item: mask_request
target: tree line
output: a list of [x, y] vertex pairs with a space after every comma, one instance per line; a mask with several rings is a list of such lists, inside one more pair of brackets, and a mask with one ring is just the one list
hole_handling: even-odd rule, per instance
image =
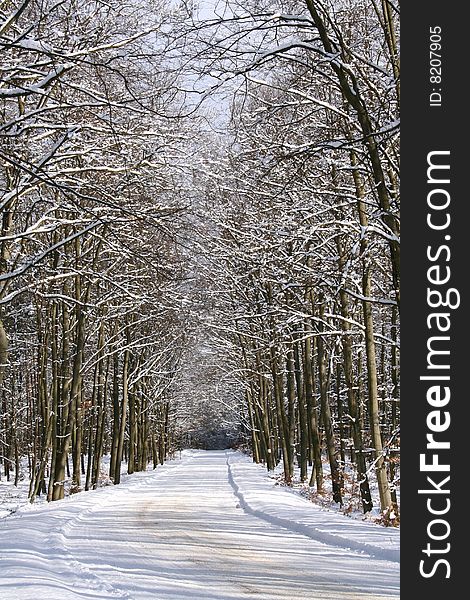
[[[227, 2], [202, 10], [194, 3], [138, 2], [7, 2], [1, 15], [1, 203], [0, 318], [1, 453], [6, 476], [27, 455], [31, 479], [30, 498], [44, 492], [50, 500], [63, 497], [65, 474], [70, 473], [74, 490], [99, 485], [102, 455], [110, 454], [110, 476], [119, 483], [121, 459], [127, 459], [130, 472], [163, 460], [173, 448], [209, 432], [213, 439], [234, 439], [234, 426], [250, 446], [254, 459], [272, 470], [282, 460], [285, 482], [291, 483], [296, 472], [321, 494], [329, 477], [334, 501], [343, 503], [344, 477], [353, 477], [364, 513], [372, 509], [371, 474], [376, 478], [385, 522], [398, 515], [396, 487], [399, 481], [399, 316], [400, 299], [399, 242], [399, 6], [387, 0], [310, 0]], [[231, 433], [219, 438], [213, 423]]]
[[31, 501], [42, 492], [50, 501], [63, 498], [66, 475], [71, 477], [71, 491], [95, 487], [103, 477], [101, 458], [110, 453], [109, 477], [119, 484], [123, 457], [127, 459], [129, 472], [146, 468], [148, 460], [158, 465], [169, 455], [173, 428], [171, 398], [185, 337], [181, 288], [187, 263], [177, 240], [183, 235], [185, 202], [179, 191], [179, 175], [174, 163], [180, 161], [182, 132], [176, 102], [169, 106], [170, 82], [162, 63], [160, 36], [168, 18], [162, 6], [156, 13], [154, 3], [108, 2], [3, 2], [0, 29], [2, 50], [0, 100], [1, 171], [0, 346], [1, 419], [0, 452], [6, 478], [14, 473], [16, 483], [22, 471], [21, 460], [27, 458]]
[[[215, 150], [212, 162], [213, 177], [207, 176], [208, 211], [214, 216], [209, 227], [202, 228], [202, 238], [210, 247], [209, 279], [217, 281], [217, 322], [212, 328], [214, 337], [225, 350], [228, 371], [236, 377], [244, 394], [245, 427], [256, 462], [264, 462], [271, 471], [282, 459], [285, 482], [292, 482], [296, 465], [301, 478], [322, 494], [325, 486], [324, 456], [327, 460], [333, 500], [343, 504], [344, 477], [353, 475], [364, 512], [372, 510], [371, 473], [376, 477], [384, 522], [398, 522], [397, 487], [399, 480], [399, 175], [398, 118], [399, 105], [398, 16], [396, 6], [388, 2], [306, 2], [281, 3], [268, 13], [257, 12], [233, 14], [218, 48], [201, 49], [208, 52], [223, 76], [229, 62], [243, 80], [236, 91], [232, 111], [232, 140]], [[214, 155], [226, 157], [221, 164]]]

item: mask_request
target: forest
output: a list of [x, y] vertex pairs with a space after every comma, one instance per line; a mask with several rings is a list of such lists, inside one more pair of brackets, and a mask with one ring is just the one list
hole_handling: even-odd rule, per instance
[[0, 8], [0, 478], [12, 482], [28, 479], [30, 503], [39, 497], [52, 501], [102, 485], [105, 479], [119, 485], [123, 460], [129, 473], [156, 468], [184, 448], [241, 448], [271, 472], [281, 466], [285, 486], [297, 479], [342, 507], [346, 482], [353, 480], [355, 499], [365, 514], [373, 510], [372, 483], [377, 489], [383, 524], [398, 524], [400, 469], [399, 347], [400, 303], [399, 143], [400, 72], [399, 55], [399, 5], [391, 0], [118, 0], [2, 0]]

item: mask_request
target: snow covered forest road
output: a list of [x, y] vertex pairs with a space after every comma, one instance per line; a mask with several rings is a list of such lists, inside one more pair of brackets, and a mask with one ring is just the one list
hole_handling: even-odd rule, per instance
[[[238, 453], [197, 451], [185, 454], [181, 460], [171, 461], [154, 471], [136, 474], [124, 480], [120, 486], [75, 495], [63, 501], [20, 512], [0, 522], [0, 596], [1, 600], [44, 599], [93, 599], [117, 598], [159, 600], [233, 600], [254, 598], [268, 600], [367, 600], [399, 597], [399, 563], [352, 551], [339, 545], [329, 545], [274, 524], [247, 512], [247, 505], [235, 493], [237, 478], [231, 475], [230, 462]], [[273, 503], [294, 496], [289, 491], [277, 488], [269, 493]]]

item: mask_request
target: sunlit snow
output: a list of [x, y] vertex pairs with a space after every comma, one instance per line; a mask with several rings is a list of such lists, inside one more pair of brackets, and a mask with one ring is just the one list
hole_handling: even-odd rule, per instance
[[114, 598], [161, 600], [238, 600], [250, 598], [264, 600], [365, 600], [399, 598], [398, 531], [360, 522], [320, 509], [304, 499], [278, 486], [244, 455], [233, 451], [184, 451], [181, 458], [149, 471], [127, 477], [121, 485], [71, 496], [60, 502], [23, 508], [0, 522], [0, 598], [4, 600]]

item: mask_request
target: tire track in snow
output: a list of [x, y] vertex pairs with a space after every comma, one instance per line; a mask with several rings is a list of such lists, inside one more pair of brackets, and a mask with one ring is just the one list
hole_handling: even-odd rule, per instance
[[160, 473], [149, 471], [139, 473], [142, 477], [141, 481], [134, 482], [131, 488], [123, 490], [113, 486], [113, 494], [107, 494], [103, 496], [60, 526], [57, 532], [51, 532], [48, 538], [51, 548], [55, 548], [64, 554], [73, 570], [77, 570], [84, 575], [84, 579], [96, 590], [108, 594], [102, 598], [112, 597], [128, 600], [133, 600], [132, 596], [126, 591], [114, 583], [111, 583], [96, 573], [93, 569], [82, 562], [73, 553], [73, 531], [87, 523], [93, 514], [116, 502], [116, 495], [138, 494], [141, 489], [153, 484], [156, 479], [164, 479], [183, 466], [184, 461], [173, 465], [167, 463], [167, 469]]
[[71, 551], [67, 543], [68, 535], [72, 532], [74, 528], [80, 526], [81, 523], [86, 522], [88, 517], [106, 504], [106, 498], [100, 498], [100, 500], [76, 514], [69, 520], [62, 524], [56, 532], [51, 532], [48, 540], [52, 547], [58, 547], [65, 556], [68, 563], [73, 571], [82, 574], [83, 578], [91, 588], [106, 594], [103, 598], [110, 597], [128, 600], [132, 600], [131, 596], [126, 592], [115, 585], [111, 584], [100, 577], [87, 566], [76, 558]]
[[318, 529], [314, 526], [296, 522], [261, 511], [254, 508], [248, 503], [234, 477], [230, 462], [230, 456], [228, 455], [226, 461], [228, 472], [228, 480], [236, 496], [240, 503], [240, 507], [247, 513], [273, 525], [280, 526], [294, 533], [299, 533], [316, 541], [331, 546], [354, 551], [362, 554], [366, 553], [375, 559], [400, 563], [399, 551], [392, 549], [383, 549], [366, 543], [351, 539], [345, 539]]
[[[329, 600], [393, 600], [398, 597], [398, 572], [395, 564], [370, 560], [369, 556], [327, 546], [298, 532], [249, 513], [243, 505], [246, 500], [252, 509], [265, 507], [258, 504], [257, 491], [266, 492], [266, 511], [283, 508], [284, 494], [270, 489], [262, 475], [238, 466], [236, 455], [226, 452], [200, 452], [166, 466], [160, 471], [151, 471], [124, 478], [121, 486], [107, 488], [74, 497], [43, 509], [36, 515], [26, 514], [5, 524], [9, 534], [0, 541], [0, 554], [4, 567], [0, 581], [0, 598], [24, 600], [103, 600], [107, 599], [146, 600], [240, 600], [247, 598], [266, 600], [318, 599]], [[235, 493], [234, 484], [238, 487], [243, 499]]]

